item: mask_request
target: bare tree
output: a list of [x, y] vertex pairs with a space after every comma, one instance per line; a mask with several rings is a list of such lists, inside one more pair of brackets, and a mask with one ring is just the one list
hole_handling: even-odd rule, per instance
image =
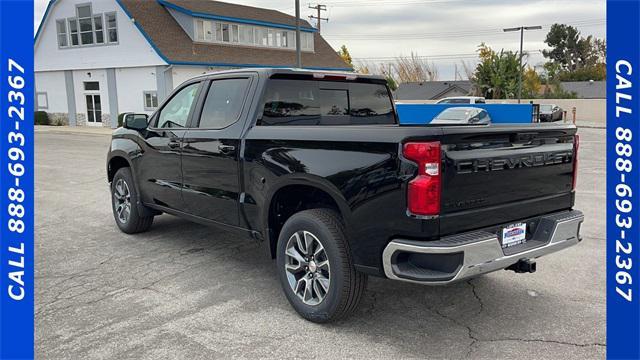
[[401, 56], [396, 58], [392, 65], [393, 70], [397, 78], [400, 83], [430, 81], [434, 81], [438, 79], [438, 71], [435, 64], [428, 62], [426, 58], [420, 57], [412, 52], [410, 56], [406, 57]]
[[466, 60], [461, 60], [461, 65], [463, 72], [465, 75], [467, 80], [472, 80], [475, 72], [475, 69], [477, 65], [470, 62], [464, 61]]

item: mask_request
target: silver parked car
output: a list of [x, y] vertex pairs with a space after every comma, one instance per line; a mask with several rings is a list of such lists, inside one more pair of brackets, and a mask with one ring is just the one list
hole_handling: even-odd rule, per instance
[[450, 125], [459, 124], [491, 124], [491, 119], [487, 111], [481, 108], [473, 107], [450, 107], [438, 114], [429, 124], [446, 124]]
[[549, 122], [562, 120], [563, 114], [563, 109], [558, 106], [554, 104], [540, 104], [540, 122]]

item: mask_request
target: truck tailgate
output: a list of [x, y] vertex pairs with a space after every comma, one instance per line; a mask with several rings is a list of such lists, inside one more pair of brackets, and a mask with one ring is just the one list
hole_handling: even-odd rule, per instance
[[575, 127], [513, 126], [491, 126], [482, 128], [475, 127], [448, 127], [443, 129], [444, 135], [441, 141], [443, 158], [440, 233], [444, 235], [481, 227], [510, 222], [572, 207], [574, 199], [573, 191], [574, 141]]

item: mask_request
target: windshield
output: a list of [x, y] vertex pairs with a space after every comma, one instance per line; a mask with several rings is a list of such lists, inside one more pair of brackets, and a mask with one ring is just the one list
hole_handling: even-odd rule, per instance
[[443, 120], [466, 121], [470, 118], [477, 114], [479, 111], [475, 109], [455, 108], [450, 108], [445, 110], [437, 116], [434, 120]]
[[552, 111], [552, 105], [540, 105], [540, 110], [543, 111], [548, 112]]
[[449, 99], [445, 99], [438, 102], [438, 103], [447, 104], [468, 104], [470, 103], [470, 99], [466, 98], [451, 98]]

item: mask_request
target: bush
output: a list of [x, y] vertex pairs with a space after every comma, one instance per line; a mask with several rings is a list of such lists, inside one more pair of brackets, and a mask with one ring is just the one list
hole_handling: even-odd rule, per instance
[[50, 121], [47, 112], [43, 111], [36, 111], [34, 114], [34, 121], [35, 125], [50, 125]]
[[125, 113], [122, 113], [118, 115], [118, 120], [117, 118], [118, 126], [119, 127], [123, 127], [123, 124]]

